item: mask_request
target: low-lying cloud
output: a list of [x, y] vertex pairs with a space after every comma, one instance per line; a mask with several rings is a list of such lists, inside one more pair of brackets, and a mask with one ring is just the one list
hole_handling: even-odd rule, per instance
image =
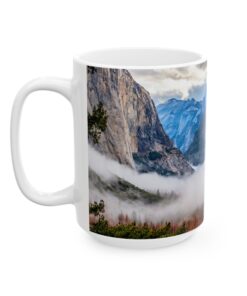
[[113, 179], [117, 176], [148, 192], [157, 193], [157, 189], [161, 193], [175, 193], [179, 197], [168, 203], [167, 203], [166, 199], [154, 204], [145, 204], [141, 201], [126, 200], [122, 200], [111, 193], [99, 191], [97, 188], [90, 189], [90, 202], [102, 200], [103, 199], [107, 208], [105, 214], [110, 220], [117, 221], [120, 214], [126, 215], [130, 218], [142, 222], [146, 222], [159, 223], [167, 221], [180, 221], [187, 218], [197, 210], [201, 208], [203, 204], [204, 182], [203, 184], [204, 167], [202, 166], [198, 168], [191, 176], [182, 177], [167, 177], [161, 176], [155, 173], [151, 173], [141, 174], [132, 169], [106, 157], [95, 150], [94, 148], [90, 147], [89, 150], [89, 167], [101, 177], [105, 181], [109, 181]]

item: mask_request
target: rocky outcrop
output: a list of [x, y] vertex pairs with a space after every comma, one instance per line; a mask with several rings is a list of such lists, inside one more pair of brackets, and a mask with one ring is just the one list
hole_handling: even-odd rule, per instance
[[164, 131], [159, 119], [153, 102], [148, 92], [134, 80], [127, 70], [112, 69], [88, 67], [88, 111], [91, 115], [94, 106], [96, 106], [101, 102], [108, 115], [107, 122], [107, 127], [100, 137], [99, 143], [95, 143], [89, 138], [90, 143], [100, 152], [112, 159], [136, 169], [141, 172], [146, 172], [155, 171], [160, 174], [165, 175], [182, 175], [186, 173], [191, 173], [193, 170], [180, 151], [174, 147], [172, 142]]

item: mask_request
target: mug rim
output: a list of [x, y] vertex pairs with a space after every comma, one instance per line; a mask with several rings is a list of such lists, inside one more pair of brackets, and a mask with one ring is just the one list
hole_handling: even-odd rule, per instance
[[[74, 55], [74, 62], [85, 65], [90, 66], [103, 68], [128, 69], [156, 69], [177, 68], [190, 66], [197, 65], [201, 64], [207, 61], [206, 56], [196, 52], [188, 50], [180, 49], [167, 48], [151, 47], [120, 47], [118, 48], [112, 48], [100, 49], [89, 51], [79, 54]], [[145, 62], [140, 61], [145, 58]], [[122, 58], [123, 62], [120, 61]], [[149, 61], [147, 62], [147, 58]]]

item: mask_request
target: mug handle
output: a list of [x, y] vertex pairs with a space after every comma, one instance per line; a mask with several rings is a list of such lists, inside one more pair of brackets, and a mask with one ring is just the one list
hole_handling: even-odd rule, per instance
[[71, 80], [64, 79], [58, 78], [38, 78], [26, 84], [18, 93], [15, 99], [14, 104], [12, 109], [11, 124], [11, 146], [12, 160], [16, 179], [19, 187], [23, 194], [30, 200], [36, 203], [43, 205], [59, 205], [64, 204], [73, 203], [73, 193], [74, 185], [70, 186], [60, 191], [52, 193], [46, 193], [40, 192], [33, 187], [29, 182], [24, 171], [21, 159], [19, 139], [19, 133], [20, 121], [22, 109], [24, 102], [30, 93], [41, 90], [47, 90], [59, 93], [67, 99], [71, 104]]

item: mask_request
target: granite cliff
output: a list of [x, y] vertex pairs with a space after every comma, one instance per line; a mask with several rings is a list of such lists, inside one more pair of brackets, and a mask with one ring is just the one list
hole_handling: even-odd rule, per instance
[[101, 135], [98, 143], [93, 143], [89, 136], [89, 142], [96, 149], [108, 157], [136, 169], [140, 172], [156, 172], [162, 175], [182, 175], [194, 172], [190, 165], [178, 149], [174, 147], [173, 143], [164, 131], [159, 119], [153, 102], [148, 92], [140, 85], [135, 81], [127, 70], [88, 67], [88, 113], [91, 114], [94, 106], [102, 103], [107, 113], [107, 128]]
[[200, 101], [193, 99], [183, 100], [172, 98], [165, 102], [158, 105], [157, 110], [159, 118], [166, 133], [173, 142], [176, 147], [183, 153], [185, 157], [191, 164], [196, 166], [204, 162], [204, 148], [205, 126], [205, 98]]
[[192, 99], [183, 100], [172, 98], [165, 102], [158, 105], [157, 108], [158, 115], [164, 129], [164, 130], [173, 142], [176, 147], [184, 154], [189, 148], [192, 142], [193, 142], [194, 136], [200, 125], [205, 111], [205, 105], [204, 101], [198, 101], [192, 98]]

